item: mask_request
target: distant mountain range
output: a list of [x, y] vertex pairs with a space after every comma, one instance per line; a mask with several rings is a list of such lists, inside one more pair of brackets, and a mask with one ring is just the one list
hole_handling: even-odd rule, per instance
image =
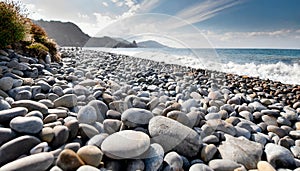
[[168, 47], [157, 42], [152, 40], [136, 43], [135, 41], [131, 42], [128, 41], [121, 38], [114, 38], [106, 36], [102, 37], [91, 37], [87, 34], [85, 34], [76, 24], [69, 22], [51, 21], [37, 20], [39, 21], [34, 21], [34, 23], [44, 28], [50, 38], [54, 39], [58, 44], [60, 46], [81, 47], [85, 46], [86, 47], [98, 47], [121, 48], [135, 48], [139, 47], [148, 48], [163, 48]]

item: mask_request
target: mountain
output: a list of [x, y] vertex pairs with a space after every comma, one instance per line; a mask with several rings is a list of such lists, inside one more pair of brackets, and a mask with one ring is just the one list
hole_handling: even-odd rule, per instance
[[149, 48], [169, 48], [168, 46], [164, 45], [153, 40], [147, 40], [149, 41], [145, 41], [137, 43], [138, 47]]
[[132, 43], [125, 40], [124, 39], [107, 37], [108, 36], [100, 37], [91, 37], [83, 32], [78, 26], [73, 23], [69, 22], [51, 21], [37, 20], [39, 21], [34, 21], [34, 23], [44, 28], [50, 38], [54, 39], [57, 43], [58, 45], [62, 46], [81, 47], [85, 46], [92, 47], [109, 47], [113, 48], [124, 47], [137, 47], [137, 45], [135, 41]]

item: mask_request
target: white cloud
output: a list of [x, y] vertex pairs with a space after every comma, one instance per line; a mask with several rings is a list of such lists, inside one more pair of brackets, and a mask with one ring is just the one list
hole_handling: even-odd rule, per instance
[[78, 14], [77, 12], [78, 17], [82, 19], [90, 19], [90, 18], [87, 14], [83, 14], [79, 12]]
[[106, 2], [102, 2], [102, 4], [106, 7], [108, 7], [108, 3]]
[[238, 4], [242, 2], [240, 1], [229, 0], [217, 1], [206, 0], [204, 1], [199, 3], [195, 5], [193, 5], [187, 8], [185, 8], [181, 11], [176, 14], [176, 18], [177, 17], [182, 19], [187, 22], [185, 24], [182, 22], [173, 24], [173, 26], [174, 28], [179, 27], [181, 27], [188, 23], [193, 24], [206, 20], [215, 16], [219, 13], [225, 9], [229, 8]]

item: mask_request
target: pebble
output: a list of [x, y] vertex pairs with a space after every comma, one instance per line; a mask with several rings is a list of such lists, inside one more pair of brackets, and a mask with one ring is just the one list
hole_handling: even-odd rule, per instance
[[42, 103], [37, 102], [32, 100], [18, 100], [20, 101], [16, 101], [12, 103], [12, 107], [25, 107], [29, 110], [27, 111], [32, 111], [37, 110], [41, 112], [43, 114], [47, 114], [48, 112], [48, 107]]
[[8, 163], [0, 168], [0, 171], [16, 170], [29, 171], [36, 171], [47, 170], [52, 164], [54, 160], [54, 156], [50, 153], [46, 152], [42, 152], [42, 153], [35, 154], [25, 157], [18, 159], [9, 163]]
[[103, 102], [99, 100], [93, 100], [89, 102], [88, 105], [94, 107], [95, 111], [96, 109], [97, 116], [97, 120], [95, 120], [101, 123], [103, 122], [106, 117], [106, 112], [107, 114], [108, 109], [107, 105]]
[[105, 139], [101, 145], [101, 148], [105, 155], [113, 159], [124, 159], [133, 158], [138, 156], [146, 152], [150, 146], [150, 139], [148, 135], [144, 133], [136, 131], [129, 130], [125, 130], [113, 134], [109, 136]]
[[96, 122], [97, 118], [97, 114], [95, 108], [91, 106], [85, 106], [81, 108], [80, 108], [79, 112], [78, 110], [77, 118], [80, 124], [81, 123], [91, 124], [95, 122]]
[[242, 167], [241, 166], [241, 165], [236, 162], [232, 161], [233, 160], [223, 159], [213, 159], [215, 160], [211, 160], [208, 165], [209, 165], [209, 167], [215, 171], [225, 171], [234, 170]]
[[30, 134], [36, 134], [40, 132], [42, 130], [43, 126], [43, 122], [40, 118], [36, 117], [24, 117], [18, 116], [20, 117], [15, 117], [15, 118], [11, 120], [10, 125], [11, 129], [12, 129], [17, 132], [21, 133]]
[[0, 123], [7, 123], [9, 122], [14, 118], [18, 116], [25, 116], [27, 114], [28, 110], [27, 108], [21, 107], [16, 107], [14, 108], [13, 108], [5, 110], [1, 110], [0, 113]]
[[28, 154], [31, 149], [35, 146], [41, 142], [38, 138], [34, 137], [35, 136], [24, 135], [11, 140], [7, 142], [0, 147], [0, 163], [1, 167], [2, 165], [17, 159], [20, 156], [26, 154]]
[[247, 169], [255, 169], [257, 165], [257, 163], [261, 160], [262, 152], [263, 154], [263, 149], [261, 144], [250, 141], [244, 137], [236, 138], [229, 135], [225, 135], [226, 139], [226, 141], [221, 143], [221, 145], [217, 148], [220, 153], [223, 159], [226, 159], [231, 160], [244, 165]]
[[150, 119], [154, 116], [153, 115], [150, 111], [143, 109], [135, 108], [131, 108], [124, 111], [121, 116], [121, 120], [126, 126], [131, 127], [143, 126], [148, 124]]
[[292, 153], [287, 149], [281, 146], [275, 144], [269, 143], [265, 145], [265, 154], [266, 152], [267, 161], [275, 168], [291, 168], [295, 167], [295, 161]]
[[98, 147], [91, 145], [87, 145], [89, 146], [84, 146], [80, 148], [77, 152], [77, 155], [82, 159], [84, 163], [92, 166], [97, 167], [99, 166], [102, 160], [103, 154], [103, 153]]
[[4, 91], [8, 91], [8, 90], [12, 89], [14, 81], [14, 79], [10, 77], [2, 77], [0, 80], [0, 89]]
[[44, 127], [39, 134], [39, 136], [41, 140], [49, 143], [52, 142], [52, 141], [54, 137], [54, 130], [52, 128], [48, 127]]
[[58, 147], [66, 143], [68, 139], [69, 133], [69, 131], [67, 127], [66, 126], [58, 125], [53, 128], [54, 136], [52, 141], [51, 144], [54, 147]]
[[10, 109], [11, 107], [9, 103], [5, 100], [0, 98], [0, 111]]
[[209, 161], [213, 158], [216, 153], [218, 149], [217, 148], [214, 144], [207, 144], [209, 145], [205, 145], [202, 147], [201, 154], [201, 158], [204, 162], [208, 162]]
[[189, 169], [189, 171], [213, 171], [213, 169], [212, 169], [208, 166], [204, 164], [200, 164], [196, 163], [198, 164], [193, 164]]
[[276, 171], [274, 167], [269, 163], [265, 161], [260, 161], [257, 163], [257, 167], [258, 171]]
[[5, 143], [15, 138], [16, 138], [17, 135], [12, 129], [8, 128], [1, 128], [0, 126], [0, 146]]
[[166, 117], [160, 116], [155, 116], [150, 120], [148, 128], [153, 142], [155, 142], [163, 146], [165, 152], [167, 152], [173, 149], [179, 152], [179, 153], [188, 157], [192, 157], [196, 156], [198, 152], [201, 145], [201, 139], [199, 135], [193, 130], [191, 128], [187, 127], [180, 123]]
[[161, 166], [163, 162], [164, 156], [164, 151], [161, 145], [157, 144], [158, 143], [154, 143], [150, 145], [149, 149], [140, 156], [139, 156], [136, 158], [143, 159], [145, 166], [145, 170], [150, 171], [157, 171]]
[[181, 157], [178, 153], [174, 152], [170, 152], [165, 155], [164, 160], [169, 166], [171, 170], [181, 170], [183, 166], [183, 161]]
[[69, 149], [63, 149], [65, 150], [61, 151], [56, 161], [56, 165], [62, 169], [66, 171], [70, 171], [78, 169], [80, 166], [84, 165], [84, 163], [77, 154], [73, 151]]
[[56, 107], [60, 107], [61, 106], [71, 108], [71, 107], [75, 107], [77, 104], [77, 99], [76, 95], [72, 94], [68, 94], [64, 95], [58, 98], [53, 101], [54, 102], [54, 106]]

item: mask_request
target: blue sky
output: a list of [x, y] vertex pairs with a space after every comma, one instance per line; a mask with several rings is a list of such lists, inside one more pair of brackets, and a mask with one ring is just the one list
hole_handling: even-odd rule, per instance
[[300, 48], [300, 0], [41, 0], [22, 0], [30, 12], [30, 18], [37, 19], [51, 20], [70, 21], [76, 24], [86, 33], [90, 35], [121, 37], [131, 40], [135, 40], [140, 41], [148, 39], [153, 39], [172, 46], [179, 47], [222, 47], [226, 48], [231, 47], [245, 48], [249, 47], [260, 48]]

